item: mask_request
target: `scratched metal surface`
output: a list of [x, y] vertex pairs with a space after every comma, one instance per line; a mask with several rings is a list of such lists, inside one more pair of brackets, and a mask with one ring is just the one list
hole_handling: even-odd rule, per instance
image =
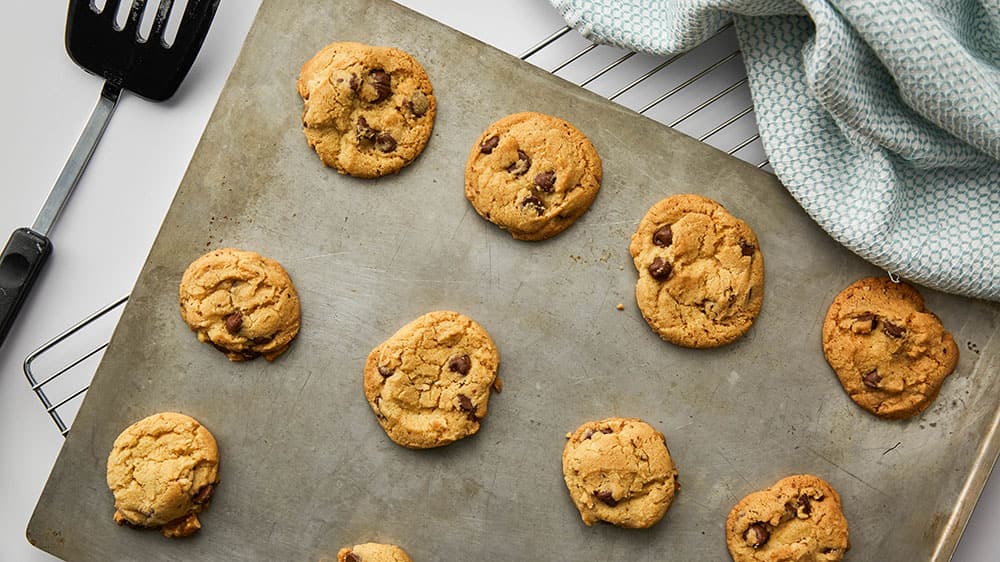
[[[265, 1], [204, 135], [29, 525], [28, 539], [55, 555], [74, 560], [330, 559], [340, 546], [374, 540], [401, 544], [418, 560], [725, 560], [724, 525], [727, 512], [740, 497], [791, 473], [808, 472], [824, 476], [840, 492], [850, 525], [853, 560], [947, 560], [995, 457], [999, 394], [998, 306], [925, 291], [927, 302], [961, 343], [961, 361], [936, 402], [922, 417], [906, 422], [883, 422], [859, 410], [844, 394], [820, 353], [820, 324], [829, 302], [843, 286], [877, 271], [831, 241], [800, 209], [772, 176], [387, 1]], [[751, 331], [737, 343], [715, 350], [686, 350], [663, 342], [648, 329], [633, 301], [635, 274], [627, 253], [628, 238], [648, 206], [669, 193], [697, 192], [719, 200], [756, 230], [765, 256], [767, 281], [763, 311]], [[294, 83], [300, 63], [332, 39], [398, 45], [424, 62], [440, 103], [433, 137], [422, 157], [398, 175], [370, 182], [348, 178], [323, 167], [302, 138]], [[363, 398], [361, 369], [367, 353], [406, 321], [434, 309], [455, 309], [480, 320], [499, 344], [503, 385], [478, 435], [438, 450], [410, 451], [388, 441]], [[591, 211], [564, 234], [544, 243], [520, 243], [476, 216], [462, 194], [464, 164], [470, 145], [486, 125], [504, 114], [529, 109], [560, 115], [590, 136], [605, 162], [605, 184]], [[177, 541], [114, 526], [104, 462], [117, 432], [142, 416], [166, 409], [192, 414], [213, 431], [221, 447], [221, 482], [198, 536]], [[250, 248], [283, 262], [296, 283], [303, 305], [302, 332], [288, 353], [275, 362], [232, 364], [210, 346], [199, 344], [177, 315], [177, 284], [187, 264], [210, 247]], [[585, 421], [608, 416], [640, 416], [665, 433], [684, 486], [662, 523], [646, 531], [583, 526], [562, 484], [560, 458], [565, 434]]]

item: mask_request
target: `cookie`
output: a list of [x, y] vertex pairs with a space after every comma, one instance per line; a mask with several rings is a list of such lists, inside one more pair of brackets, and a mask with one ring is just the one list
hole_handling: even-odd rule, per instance
[[442, 446], [476, 433], [487, 412], [491, 387], [499, 391], [500, 383], [497, 377], [499, 354], [489, 334], [475, 321], [456, 312], [439, 311], [426, 314], [405, 325], [370, 353], [364, 368], [364, 393], [380, 424], [391, 439], [399, 445], [418, 449]]
[[411, 55], [397, 48], [373, 46], [352, 42], [335, 42], [325, 47], [303, 65], [297, 83], [297, 89], [304, 102], [302, 121], [306, 138], [323, 163], [343, 174], [364, 178], [373, 178], [396, 172], [413, 161], [424, 149], [432, 133], [436, 111], [436, 102], [430, 81], [424, 69]]
[[394, 545], [374, 543], [365, 543], [348, 548], [342, 548], [337, 555], [337, 562], [412, 562], [410, 556], [401, 548]]
[[540, 240], [552, 237], [566, 229], [589, 209], [600, 188], [602, 176], [601, 160], [591, 142], [574, 126], [558, 118], [534, 112], [525, 112], [507, 116], [490, 125], [472, 147], [465, 170], [465, 194], [480, 216], [508, 231], [514, 238], [522, 240]]
[[197, 259], [184, 272], [179, 291], [181, 316], [202, 342], [210, 343], [226, 354], [231, 361], [242, 361], [262, 355], [270, 362], [284, 353], [298, 333], [300, 324], [300, 303], [295, 289], [287, 273], [280, 264], [257, 253], [230, 248], [213, 250]]
[[564, 481], [585, 525], [590, 526], [600, 520], [625, 528], [648, 528], [662, 519], [679, 487], [676, 468], [667, 448], [663, 435], [641, 420], [632, 418], [609, 418], [604, 420], [585, 423], [569, 436], [562, 457]]
[[822, 329], [822, 339], [824, 355], [849, 396], [864, 409], [882, 418], [899, 419], [914, 416], [926, 409], [936, 398], [945, 379], [955, 369], [959, 356], [957, 344], [936, 316], [925, 309], [923, 298], [917, 290], [905, 283], [894, 283], [890, 278], [865, 278], [854, 283], [837, 295], [828, 310]]
[[636, 297], [639, 308], [650, 327], [664, 339], [680, 346], [696, 348], [716, 347], [732, 342], [747, 332], [759, 313], [763, 300], [764, 266], [761, 250], [755, 234], [746, 223], [730, 214], [717, 202], [699, 195], [681, 194], [666, 198], [653, 205], [642, 219], [631, 239], [629, 250], [638, 273]]
[[830, 562], [842, 560], [846, 551], [850, 548], [847, 522], [843, 514], [839, 495], [826, 481], [813, 475], [794, 475], [781, 480], [768, 489], [749, 494], [733, 507], [726, 521], [726, 542], [734, 562], [770, 562], [801, 561]]
[[120, 525], [135, 527], [159, 527], [162, 534], [170, 538], [188, 536], [202, 527], [197, 515], [206, 508], [218, 480], [219, 455], [216, 442], [212, 434], [196, 420], [183, 414], [167, 412], [152, 415], [129, 426], [116, 439], [107, 461], [107, 484], [115, 498], [114, 520]]

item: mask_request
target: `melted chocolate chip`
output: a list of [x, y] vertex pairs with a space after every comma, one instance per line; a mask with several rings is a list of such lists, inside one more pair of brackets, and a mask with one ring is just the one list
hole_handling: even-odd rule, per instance
[[241, 311], [237, 310], [226, 317], [225, 322], [226, 330], [231, 334], [235, 335], [240, 331], [243, 325], [243, 315]]
[[878, 388], [879, 383], [881, 382], [882, 378], [877, 371], [877, 369], [874, 369], [862, 376], [863, 384], [868, 387], [873, 389]]
[[672, 230], [670, 224], [662, 226], [655, 231], [652, 237], [653, 244], [662, 247], [669, 247], [672, 243]]
[[472, 402], [470, 398], [463, 394], [459, 394], [458, 397], [459, 404], [459, 408], [464, 412], [469, 413], [475, 413], [475, 407]]
[[522, 201], [522, 206], [526, 208], [532, 208], [539, 216], [543, 214], [545, 209], [545, 205], [542, 200], [532, 195], [530, 195]]
[[363, 140], [374, 141], [378, 132], [374, 129], [370, 127], [367, 121], [364, 117], [358, 117], [356, 128], [357, 135], [359, 140]]
[[397, 146], [397, 142], [389, 133], [379, 132], [376, 136], [374, 142], [376, 148], [382, 152], [387, 153], [393, 152]]
[[870, 312], [867, 312], [857, 317], [856, 321], [861, 323], [870, 322], [870, 326], [869, 330], [874, 330], [877, 325], [878, 319], [877, 315]]
[[211, 495], [213, 490], [213, 484], [208, 484], [199, 489], [196, 495], [192, 498], [192, 502], [199, 505], [204, 503], [208, 500]]
[[600, 431], [605, 434], [609, 434], [613, 433], [614, 430], [612, 428], [606, 427], [607, 428], [602, 428]]
[[739, 242], [739, 245], [741, 249], [741, 254], [744, 256], [752, 256], [756, 250], [755, 246], [746, 241], [741, 239]]
[[745, 539], [750, 546], [754, 548], [758, 548], [764, 545], [768, 540], [771, 535], [763, 523], [755, 523], [749, 526], [745, 534]]
[[463, 376], [467, 375], [471, 367], [471, 362], [470, 357], [466, 354], [452, 357], [448, 362], [448, 369], [453, 372], [455, 372]]
[[801, 510], [802, 513], [807, 516], [811, 514], [811, 506], [810, 499], [807, 494], [801, 494], [797, 501], [797, 505]]
[[611, 491], [602, 490], [594, 491], [594, 496], [599, 500], [609, 506], [614, 507], [618, 504], [618, 500], [615, 499]]
[[392, 93], [390, 76], [382, 69], [375, 69], [371, 71], [370, 76], [371, 82], [376, 94], [376, 97], [373, 101], [373, 103], [378, 103], [390, 97]]
[[429, 108], [429, 101], [425, 94], [418, 89], [411, 97], [409, 101], [411, 111], [417, 118], [425, 115]]
[[349, 86], [352, 91], [356, 94], [360, 91], [362, 83], [358, 76], [352, 72], [349, 82]]
[[905, 331], [903, 327], [894, 325], [887, 320], [883, 320], [883, 332], [887, 335], [894, 338], [898, 338], [902, 337]]
[[655, 280], [662, 281], [668, 279], [672, 271], [672, 267], [670, 263], [660, 257], [656, 257], [648, 268], [649, 273]]
[[388, 366], [380, 365], [378, 367], [378, 371], [380, 375], [386, 378], [390, 376], [394, 373], [394, 370], [389, 368]]
[[537, 175], [534, 179], [534, 184], [541, 192], [550, 193], [553, 191], [556, 177], [554, 171], [549, 171], [547, 172], [543, 172]]
[[508, 166], [507, 171], [517, 176], [525, 174], [529, 169], [531, 165], [531, 159], [526, 153], [519, 149], [517, 150], [518, 160]]
[[498, 146], [499, 138], [496, 134], [481, 143], [480, 148], [480, 152], [484, 154], [491, 154], [494, 149]]
[[345, 558], [345, 562], [362, 562], [362, 558], [358, 555], [352, 552], [347, 554]]

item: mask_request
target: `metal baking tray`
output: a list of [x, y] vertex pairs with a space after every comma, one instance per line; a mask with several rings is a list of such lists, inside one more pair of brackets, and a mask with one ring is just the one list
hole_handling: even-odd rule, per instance
[[[333, 557], [339, 547], [372, 540], [400, 544], [417, 560], [725, 560], [724, 518], [736, 500], [789, 474], [809, 471], [825, 478], [840, 492], [851, 531], [851, 560], [948, 560], [997, 455], [1000, 406], [1000, 306], [923, 290], [927, 303], [959, 341], [962, 358], [934, 405], [918, 418], [901, 422], [877, 420], [851, 403], [821, 356], [820, 325], [833, 295], [859, 277], [881, 273], [832, 241], [801, 209], [773, 176], [386, 0], [331, 1], [264, 1], [28, 526], [29, 541], [68, 560], [314, 560]], [[749, 334], [731, 345], [711, 350], [682, 349], [662, 341], [648, 328], [634, 304], [635, 272], [627, 251], [629, 237], [649, 206], [671, 193], [695, 192], [717, 199], [756, 231], [766, 260], [764, 309]], [[422, 156], [398, 175], [371, 181], [342, 176], [322, 166], [303, 138], [294, 83], [301, 63], [333, 39], [399, 46], [417, 56], [430, 74], [440, 106], [432, 139]], [[493, 398], [480, 434], [440, 449], [415, 451], [396, 446], [383, 434], [362, 394], [362, 366], [369, 351], [410, 319], [433, 309], [456, 309], [482, 322], [499, 346], [504, 391]], [[567, 118], [590, 137], [604, 161], [604, 185], [592, 209], [569, 230], [545, 243], [522, 243], [477, 217], [463, 195], [464, 162], [472, 143], [489, 122], [523, 109]], [[113, 440], [123, 428], [147, 414], [177, 410], [200, 419], [216, 436], [221, 450], [221, 482], [198, 535], [181, 541], [115, 526], [104, 467]], [[297, 285], [303, 309], [302, 333], [287, 354], [270, 364], [260, 360], [236, 364], [195, 338], [179, 317], [176, 288], [186, 266], [206, 250], [226, 245], [252, 249], [282, 262]], [[665, 434], [683, 486], [662, 523], [643, 531], [583, 525], [562, 483], [560, 458], [566, 434], [583, 422], [609, 416], [640, 416]]]

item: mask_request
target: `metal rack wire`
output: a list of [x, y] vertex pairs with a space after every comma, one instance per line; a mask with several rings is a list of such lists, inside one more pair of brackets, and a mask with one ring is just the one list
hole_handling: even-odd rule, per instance
[[[542, 58], [561, 57], [546, 70], [569, 79], [580, 86], [600, 93], [611, 85], [610, 93], [601, 93], [608, 99], [624, 105], [761, 168], [768, 168], [769, 160], [759, 158], [764, 153], [749, 97], [747, 78], [740, 59], [741, 51], [732, 48], [736, 41], [731, 24], [725, 24], [695, 49], [665, 58], [655, 58], [588, 42], [565, 25], [521, 54], [520, 58], [543, 68], [549, 65]], [[54, 353], [87, 329], [93, 329], [98, 320], [120, 313], [129, 296], [125, 296], [93, 313], [30, 353], [24, 361], [23, 370], [33, 390], [64, 437], [68, 432], [75, 410], [70, 411], [88, 389], [99, 359], [109, 343], [108, 332], [100, 334], [102, 343], [71, 355], [72, 359], [39, 375], [35, 371], [36, 364], [44, 357], [66, 353]], [[738, 64], [738, 72], [728, 72], [739, 79], [720, 88], [706, 82], [729, 64]], [[685, 102], [694, 102], [689, 108], [680, 103], [674, 114], [653, 114], [683, 91]], [[638, 90], [659, 80], [665, 91], [644, 102]], [[585, 62], [591, 67], [610, 57], [609, 61], [597, 70], [572, 79], [571, 70]], [[735, 144], [726, 139], [734, 129], [743, 129]], [[56, 392], [57, 383], [65, 381], [72, 372], [77, 386], [63, 384]], [[689, 62], [687, 69], [678, 69], [678, 63]], [[646, 59], [627, 69], [637, 59]], [[624, 100], [630, 94], [639, 99]], [[586, 44], [581, 47], [573, 47], [581, 42]]]

